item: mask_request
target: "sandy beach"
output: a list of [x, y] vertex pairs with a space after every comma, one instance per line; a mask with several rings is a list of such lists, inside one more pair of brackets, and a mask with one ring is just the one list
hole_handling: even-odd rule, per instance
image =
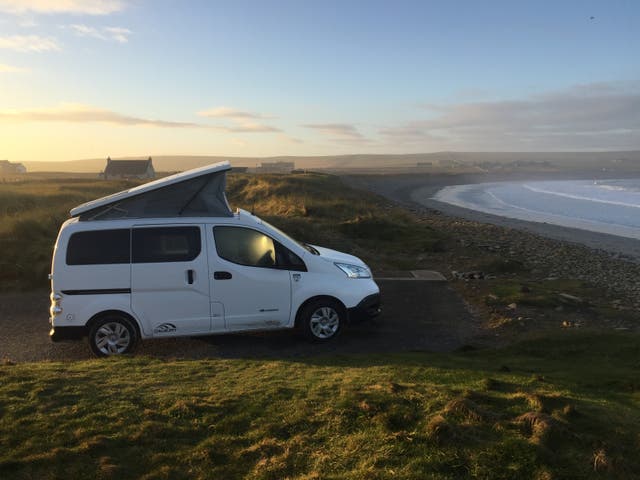
[[507, 174], [422, 175], [364, 176], [345, 177], [347, 182], [356, 187], [370, 190], [411, 208], [421, 207], [440, 212], [449, 216], [461, 218], [472, 221], [511, 228], [556, 240], [584, 245], [592, 249], [606, 252], [618, 258], [640, 263], [640, 240], [545, 223], [527, 221], [494, 215], [453, 205], [435, 200], [433, 196], [446, 186], [508, 181], [559, 180], [583, 180], [615, 178], [637, 178], [638, 174], [630, 172], [620, 172], [582, 171], [582, 172]]

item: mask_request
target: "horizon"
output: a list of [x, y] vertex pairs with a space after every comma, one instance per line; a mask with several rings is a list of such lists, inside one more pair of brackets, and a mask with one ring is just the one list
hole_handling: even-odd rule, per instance
[[[165, 155], [108, 157], [112, 160], [145, 160], [151, 157], [156, 172], [167, 172], [184, 171], [209, 165], [222, 161], [230, 161], [233, 167], [246, 167], [253, 168], [269, 162], [287, 161], [294, 162], [296, 169], [313, 169], [333, 171], [387, 172], [392, 171], [411, 171], [428, 165], [431, 173], [459, 171], [466, 168], [475, 169], [479, 168], [486, 173], [493, 170], [503, 172], [507, 169], [519, 168], [528, 163], [528, 167], [554, 168], [558, 171], [569, 168], [577, 172], [581, 169], [619, 171], [630, 168], [635, 171], [634, 163], [640, 166], [640, 150], [621, 150], [617, 151], [531, 152], [495, 152], [447, 151], [424, 153], [398, 154], [358, 154], [294, 156], [290, 155], [268, 156], [198, 155]], [[107, 158], [97, 158], [60, 161], [32, 162], [28, 161], [22, 162], [29, 172], [49, 173], [98, 173], [104, 170]]]
[[158, 156], [207, 156], [253, 158], [361, 155], [412, 155], [446, 153], [552, 153], [640, 151], [640, 65], [634, 61], [640, 41], [640, 4], [602, 1], [522, 4], [500, 1], [486, 3], [464, 2], [462, 6], [408, 1], [394, 3], [354, 1], [346, 4], [335, 1], [312, 5], [290, 1], [188, 2], [137, 0], [0, 0], [0, 158], [15, 162], [78, 161], [89, 159]]
[[[509, 151], [475, 150], [442, 150], [429, 152], [399, 153], [384, 152], [380, 153], [364, 153], [360, 152], [333, 154], [320, 154], [298, 155], [291, 154], [259, 155], [226, 155], [214, 153], [208, 154], [166, 154], [162, 153], [156, 154], [109, 155], [101, 157], [81, 158], [62, 160], [52, 160], [51, 163], [68, 163], [99, 160], [106, 161], [107, 157], [113, 160], [118, 160], [177, 157], [192, 158], [202, 157], [208, 158], [266, 159], [291, 158], [321, 158], [363, 156], [371, 157], [434, 156], [446, 154], [455, 155], [485, 155], [489, 154], [498, 156], [511, 154], [516, 155], [578, 155], [601, 154], [630, 153], [640, 153], [640, 148], [636, 149], [604, 150], [569, 150], [521, 151], [513, 150]], [[25, 160], [26, 163], [43, 162], [39, 160]], [[10, 160], [2, 158], [1, 160]]]

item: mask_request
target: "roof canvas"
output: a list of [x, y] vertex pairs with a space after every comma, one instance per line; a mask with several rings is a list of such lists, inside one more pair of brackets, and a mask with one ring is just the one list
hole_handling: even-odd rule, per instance
[[[74, 208], [69, 213], [74, 217], [89, 213], [98, 212], [100, 216], [111, 208], [118, 209], [122, 205], [131, 206], [134, 213], [125, 212], [118, 218], [136, 216], [140, 217], [157, 216], [174, 216], [176, 211], [180, 216], [194, 201], [200, 204], [199, 211], [205, 211], [204, 215], [210, 214], [228, 216], [232, 214], [224, 196], [225, 180], [226, 171], [230, 170], [232, 165], [226, 161], [190, 170], [169, 176], [98, 199], [85, 203]], [[166, 211], [163, 211], [163, 202], [166, 203]], [[115, 218], [112, 214], [103, 218]], [[152, 204], [152, 209], [147, 208], [148, 204]], [[199, 198], [206, 194], [207, 198]], [[153, 216], [148, 213], [153, 210]], [[206, 212], [207, 208], [212, 211]]]

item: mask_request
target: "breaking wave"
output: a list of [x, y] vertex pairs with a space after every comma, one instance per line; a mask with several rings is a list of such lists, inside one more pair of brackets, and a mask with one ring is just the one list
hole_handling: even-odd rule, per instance
[[434, 196], [436, 200], [466, 208], [501, 216], [529, 221], [541, 222], [640, 239], [640, 179], [626, 179], [622, 180], [506, 182], [451, 186], [442, 189]]

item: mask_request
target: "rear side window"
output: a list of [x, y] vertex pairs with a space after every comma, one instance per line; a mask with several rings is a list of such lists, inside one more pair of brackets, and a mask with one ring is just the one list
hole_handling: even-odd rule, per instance
[[73, 233], [70, 238], [67, 247], [66, 262], [69, 265], [121, 264], [130, 262], [130, 229], [114, 229], [112, 230], [99, 230]]
[[201, 241], [200, 228], [195, 226], [175, 227], [141, 228], [133, 230], [133, 263], [185, 262], [194, 260], [201, 253]]

